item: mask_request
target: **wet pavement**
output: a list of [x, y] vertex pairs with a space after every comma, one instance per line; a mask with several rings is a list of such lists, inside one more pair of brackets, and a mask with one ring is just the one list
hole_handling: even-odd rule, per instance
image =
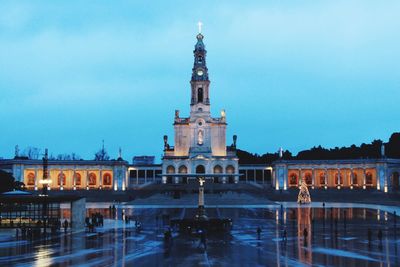
[[[97, 227], [95, 233], [82, 232], [74, 233], [60, 233], [47, 239], [31, 241], [15, 238], [15, 231], [4, 230], [0, 231], [0, 266], [133, 266], [301, 266], [400, 266], [399, 253], [400, 231], [395, 224], [393, 213], [397, 208], [393, 207], [366, 205], [327, 204], [323, 208], [321, 203], [315, 203], [311, 206], [298, 206], [294, 203], [283, 203], [282, 207], [278, 205], [270, 205], [263, 207], [212, 207], [208, 209], [210, 215], [233, 218], [233, 228], [231, 233], [214, 235], [208, 233], [206, 251], [197, 237], [190, 237], [174, 232], [172, 244], [168, 245], [164, 244], [163, 235], [166, 225], [163, 225], [163, 217], [177, 218], [193, 213], [193, 207], [181, 208], [117, 206], [117, 216], [111, 216], [107, 204], [103, 204], [89, 204], [88, 214], [99, 212], [106, 216], [104, 227]], [[143, 229], [140, 233], [136, 233], [134, 222], [127, 224], [122, 220], [122, 213], [142, 223]], [[256, 235], [258, 226], [262, 229], [260, 236]], [[62, 213], [68, 216], [68, 209]], [[304, 235], [306, 227], [308, 235]], [[383, 233], [379, 239], [379, 231]]]

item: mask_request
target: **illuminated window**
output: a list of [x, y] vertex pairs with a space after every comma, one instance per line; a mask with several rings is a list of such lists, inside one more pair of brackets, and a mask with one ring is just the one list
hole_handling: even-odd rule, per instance
[[89, 185], [96, 185], [96, 180], [97, 178], [95, 173], [89, 173]]
[[312, 183], [312, 174], [311, 173], [307, 173], [306, 172], [305, 177], [306, 184], [311, 185]]
[[106, 172], [103, 176], [103, 185], [111, 185], [111, 179], [112, 181], [111, 177], [111, 174], [107, 173]]
[[35, 183], [35, 174], [31, 172], [29, 174], [28, 172], [27, 179], [27, 185], [34, 185]]
[[290, 173], [289, 180], [289, 184], [292, 185], [297, 185], [297, 182], [298, 178], [296, 174], [292, 173], [291, 175]]
[[[57, 184], [59, 185], [65, 185], [66, 183], [66, 178], [65, 174], [61, 172], [58, 176], [58, 180]], [[62, 184], [61, 183], [62, 181]]]

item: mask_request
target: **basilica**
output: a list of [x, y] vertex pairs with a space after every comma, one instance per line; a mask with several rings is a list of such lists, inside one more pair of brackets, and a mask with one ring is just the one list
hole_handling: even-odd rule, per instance
[[191, 90], [190, 109], [190, 113], [189, 117], [181, 117], [179, 110], [175, 110], [174, 127], [174, 146], [169, 145], [167, 136], [164, 137], [164, 155], [162, 161], [162, 170], [163, 174], [170, 174], [163, 176], [163, 183], [171, 182], [173, 178], [175, 183], [185, 182], [186, 176], [170, 176], [175, 173], [182, 174], [202, 173], [205, 174], [228, 174], [228, 177], [223, 176], [215, 177], [214, 182], [226, 183], [228, 178], [233, 182], [238, 183], [237, 176], [232, 175], [238, 172], [238, 159], [236, 155], [236, 136], [234, 136], [232, 145], [226, 147], [226, 130], [227, 124], [225, 110], [221, 111], [220, 117], [211, 117], [210, 90], [210, 83], [208, 70], [206, 62], [206, 49], [203, 41], [204, 37], [200, 32], [197, 36], [197, 42], [193, 51], [194, 57], [194, 62], [190, 84]]
[[[227, 122], [225, 110], [220, 111], [220, 117], [212, 117], [211, 110], [210, 83], [206, 59], [207, 52], [205, 48], [204, 37], [199, 29], [193, 53], [194, 59], [190, 83], [190, 112], [188, 117], [182, 117], [179, 110], [175, 110], [174, 125], [174, 144], [170, 145], [168, 136], [164, 136], [164, 148], [161, 165], [147, 160], [152, 157], [142, 157], [146, 160], [129, 162], [123, 159], [120, 151], [116, 160], [48, 160], [48, 178], [51, 182], [49, 186], [51, 190], [124, 190], [134, 188], [153, 183], [170, 184], [186, 184], [191, 177], [200, 174], [212, 178], [212, 182], [224, 184], [250, 183], [277, 190], [287, 190], [291, 188], [298, 188], [303, 181], [312, 189], [339, 189], [362, 190], [371, 189], [387, 192], [400, 191], [400, 159], [387, 158], [383, 151], [380, 158], [372, 159], [332, 160], [286, 160], [282, 158], [270, 164], [264, 164], [252, 165], [240, 164], [236, 152], [236, 136], [232, 136], [232, 143], [227, 145], [226, 136]], [[16, 180], [24, 183], [28, 190], [39, 190], [43, 176], [43, 160], [23, 157], [16, 151], [14, 159], [0, 159], [0, 169], [12, 173]]]

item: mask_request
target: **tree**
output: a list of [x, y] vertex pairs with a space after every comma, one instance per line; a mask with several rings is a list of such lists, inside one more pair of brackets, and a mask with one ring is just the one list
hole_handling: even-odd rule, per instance
[[109, 160], [110, 158], [107, 152], [104, 148], [103, 146], [103, 148], [99, 150], [99, 151], [95, 153], [95, 157], [94, 160], [99, 161]]
[[21, 184], [21, 182], [15, 182], [15, 178], [9, 173], [2, 170], [0, 170], [0, 193], [11, 191], [17, 186], [19, 187], [18, 189], [22, 187]]

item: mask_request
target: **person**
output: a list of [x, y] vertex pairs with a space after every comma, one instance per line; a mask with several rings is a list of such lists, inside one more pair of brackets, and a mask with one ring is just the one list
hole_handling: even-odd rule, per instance
[[114, 217], [116, 212], [116, 208], [114, 204], [112, 207], [113, 217]]
[[172, 242], [172, 237], [171, 230], [169, 227], [164, 233], [164, 242], [166, 247], [169, 248]]
[[383, 230], [379, 229], [378, 234], [378, 238], [380, 242], [381, 244], [382, 242], [382, 231]]
[[63, 224], [64, 230], [65, 234], [66, 233], [68, 228], [69, 224], [67, 220], [68, 219], [65, 219]]
[[198, 247], [200, 247], [200, 245], [203, 245], [205, 252], [207, 249], [206, 233], [205, 230], [200, 230], [200, 242]]
[[371, 229], [368, 229], [367, 233], [368, 237], [368, 243], [370, 246], [372, 235]]
[[261, 234], [262, 230], [260, 226], [258, 226], [257, 231], [258, 240], [260, 240], [261, 236]]
[[287, 231], [285, 227], [283, 234], [283, 240], [286, 244], [287, 238]]

